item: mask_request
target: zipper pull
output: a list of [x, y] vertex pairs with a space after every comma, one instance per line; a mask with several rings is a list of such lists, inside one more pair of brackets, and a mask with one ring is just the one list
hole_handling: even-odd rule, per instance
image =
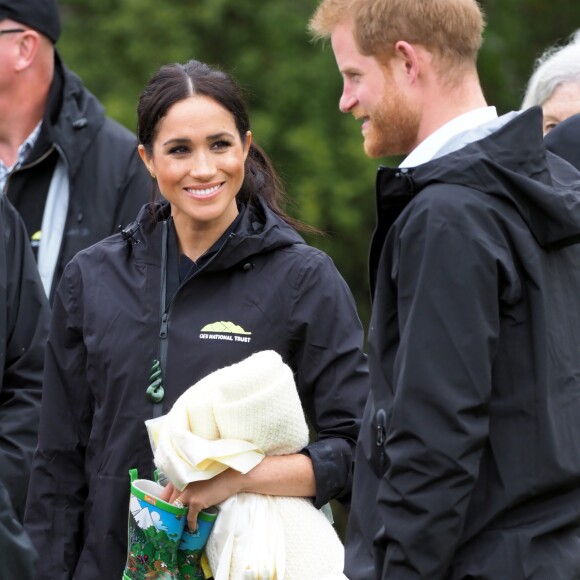
[[168, 330], [168, 313], [164, 313], [161, 318], [161, 322], [159, 334], [159, 337], [164, 339], [167, 338]]

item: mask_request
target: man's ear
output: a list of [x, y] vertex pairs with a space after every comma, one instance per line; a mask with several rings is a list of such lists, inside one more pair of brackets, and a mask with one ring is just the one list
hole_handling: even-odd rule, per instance
[[14, 44], [14, 68], [18, 73], [28, 68], [34, 61], [38, 53], [40, 45], [42, 41], [40, 34], [33, 30], [27, 30], [20, 35], [20, 36]]
[[421, 63], [417, 47], [405, 41], [398, 41], [395, 45], [395, 55], [394, 59], [398, 63], [399, 72], [402, 72], [405, 76], [409, 84], [415, 84], [419, 76]]

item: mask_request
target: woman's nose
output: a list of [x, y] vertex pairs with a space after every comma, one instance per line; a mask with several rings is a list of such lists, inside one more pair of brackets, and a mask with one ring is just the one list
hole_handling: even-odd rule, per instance
[[194, 156], [191, 169], [190, 170], [190, 174], [194, 177], [201, 179], [212, 177], [215, 173], [216, 169], [215, 164], [211, 156], [206, 153], [201, 153]]

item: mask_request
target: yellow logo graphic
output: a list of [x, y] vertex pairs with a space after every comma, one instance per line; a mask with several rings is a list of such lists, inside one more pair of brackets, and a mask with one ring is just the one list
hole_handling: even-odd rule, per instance
[[220, 321], [204, 326], [201, 330], [201, 332], [213, 332], [228, 333], [242, 335], [250, 335], [253, 333], [245, 331], [242, 327], [231, 322]]
[[216, 340], [248, 343], [252, 340], [250, 336], [252, 333], [244, 330], [242, 327], [231, 322], [219, 321], [207, 325], [202, 328], [200, 332], [199, 338], [203, 340]]
[[31, 244], [33, 248], [37, 248], [41, 245], [40, 244], [42, 236], [42, 232], [40, 231], [36, 231], [31, 237]]

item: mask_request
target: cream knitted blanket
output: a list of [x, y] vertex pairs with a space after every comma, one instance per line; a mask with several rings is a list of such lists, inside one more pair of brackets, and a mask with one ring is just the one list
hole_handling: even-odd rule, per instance
[[[190, 387], [176, 402], [168, 414], [147, 424], [154, 448], [156, 464], [177, 488], [182, 489], [190, 482], [211, 478], [229, 467], [246, 474], [266, 456], [297, 453], [308, 444], [308, 429], [291, 370], [275, 351], [261, 351], [236, 364], [217, 370]], [[206, 552], [216, 580], [347, 580], [343, 573], [344, 549], [331, 523], [308, 499], [240, 493], [221, 503], [219, 515], [207, 545]]]

